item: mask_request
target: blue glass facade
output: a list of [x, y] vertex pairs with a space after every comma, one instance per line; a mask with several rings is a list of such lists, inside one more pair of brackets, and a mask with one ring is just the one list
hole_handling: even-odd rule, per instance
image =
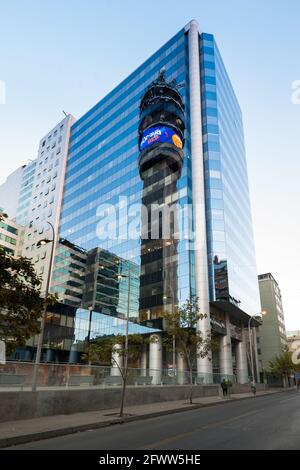
[[256, 280], [256, 265], [249, 195], [247, 169], [244, 142], [242, 114], [213, 35], [203, 34], [200, 43], [202, 85], [203, 145], [205, 164], [206, 208], [208, 245], [208, 256], [210, 283], [210, 300], [228, 300], [236, 304], [243, 310], [251, 315], [260, 311], [258, 284]]
[[[88, 251], [98, 247], [140, 267], [141, 245], [140, 239], [123, 239], [122, 235], [116, 239], [100, 240], [98, 236], [100, 218], [97, 214], [98, 207], [104, 204], [118, 205], [120, 197], [126, 197], [129, 206], [141, 203], [143, 184], [139, 174], [138, 163], [139, 152], [138, 141], [139, 103], [146, 87], [156, 78], [161, 69], [165, 67], [165, 76], [168, 81], [175, 79], [177, 83], [182, 85], [180, 91], [183, 101], [186, 102], [188, 66], [186, 56], [186, 36], [182, 30], [107, 96], [75, 123], [72, 128], [65, 184], [63, 207], [60, 226], [60, 236]], [[189, 248], [189, 242], [182, 237], [178, 245], [179, 260], [178, 265], [178, 278], [180, 282], [178, 288], [178, 300], [183, 301], [190, 297], [191, 283], [191, 270]], [[183, 168], [177, 186], [177, 192], [173, 196], [173, 202], [177, 202], [181, 205], [191, 202], [191, 192], [188, 177], [189, 168], [187, 155], [185, 152]], [[138, 316], [138, 304], [132, 298], [130, 316]], [[54, 282], [59, 285], [59, 273], [54, 272]], [[124, 225], [120, 216], [120, 226]]]
[[[141, 263], [141, 238], [130, 239], [122, 232], [132, 222], [120, 211], [118, 233], [106, 239], [100, 237], [103, 215], [99, 208], [106, 204], [118, 207], [121, 198], [126, 198], [129, 207], [141, 204], [143, 188], [138, 166], [139, 151], [138, 144], [139, 107], [141, 98], [147, 86], [157, 78], [160, 70], [164, 68], [166, 81], [176, 80], [184, 104], [186, 124], [183, 166], [172, 201], [182, 207], [187, 204], [192, 204], [192, 166], [189, 121], [189, 71], [188, 42], [185, 30], [181, 31], [169, 41], [125, 80], [83, 116], [72, 126], [59, 236], [88, 252], [97, 249], [103, 250], [122, 261], [127, 261], [136, 267], [135, 289], [131, 292], [130, 317], [138, 317], [138, 273]], [[200, 65], [202, 82], [203, 148], [205, 160], [205, 180], [210, 300], [229, 300], [250, 314], [259, 311], [259, 302], [253, 241], [241, 112], [212, 34], [202, 34], [200, 40]], [[193, 222], [190, 216], [185, 214], [178, 244], [178, 303], [183, 302], [195, 292], [194, 267], [194, 254], [190, 240]], [[71, 286], [58, 268], [58, 257], [53, 275], [53, 290], [60, 294]], [[119, 305], [120, 311], [125, 312], [126, 295], [123, 295], [124, 305]], [[98, 311], [103, 311], [100, 301], [97, 307]]]

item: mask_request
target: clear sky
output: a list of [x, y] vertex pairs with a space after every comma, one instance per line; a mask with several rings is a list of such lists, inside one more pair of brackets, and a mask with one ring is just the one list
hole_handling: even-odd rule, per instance
[[259, 273], [271, 271], [282, 289], [287, 329], [300, 329], [300, 225], [299, 221], [300, 193], [300, 161], [299, 157], [300, 117], [300, 105], [292, 104], [292, 83], [300, 78], [300, 0], [183, 0], [153, 0], [149, 2], [126, 0], [0, 0], [0, 80], [6, 83], [6, 104], [0, 104], [0, 151], [1, 161], [0, 184], [5, 180], [6, 176], [18, 166], [36, 157], [39, 139], [63, 117], [62, 109], [78, 118], [146, 59], [191, 19], [197, 19], [202, 30], [215, 35], [243, 111], [258, 268]]

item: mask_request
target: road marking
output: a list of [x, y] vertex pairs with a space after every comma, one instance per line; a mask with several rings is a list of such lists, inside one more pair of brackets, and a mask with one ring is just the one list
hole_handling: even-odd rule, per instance
[[169, 438], [163, 439], [158, 442], [141, 447], [137, 450], [148, 449], [154, 449], [158, 446], [159, 446], [170, 443], [179, 439], [187, 437], [197, 432], [207, 429], [224, 425], [225, 424], [233, 422], [241, 418], [242, 418], [260, 413], [260, 409], [255, 411], [249, 412], [239, 415], [235, 417], [224, 420], [211, 423], [201, 427], [195, 428], [191, 431], [185, 432]]
[[297, 396], [294, 396], [285, 400], [280, 401], [279, 403], [285, 403], [291, 400], [294, 400], [295, 398], [299, 399], [300, 395], [295, 395]]

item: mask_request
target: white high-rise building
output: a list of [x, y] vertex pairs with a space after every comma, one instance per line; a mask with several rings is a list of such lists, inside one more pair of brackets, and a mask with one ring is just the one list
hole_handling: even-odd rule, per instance
[[8, 215], [10, 219], [14, 219], [17, 213], [18, 203], [22, 180], [26, 166], [27, 165], [23, 165], [14, 171], [9, 175], [4, 183], [0, 185], [0, 205], [4, 212]]
[[52, 240], [52, 224], [56, 237], [59, 221], [63, 192], [64, 180], [70, 133], [70, 129], [75, 120], [74, 116], [68, 115], [41, 139], [38, 152], [38, 156], [34, 163], [34, 171], [30, 181], [30, 196], [26, 204], [26, 226], [24, 234], [24, 239], [22, 255], [31, 258], [34, 262], [37, 273], [41, 275], [43, 280], [42, 291], [45, 289], [46, 281], [48, 275], [51, 249], [51, 243], [41, 246], [37, 246], [39, 240], [45, 239]]

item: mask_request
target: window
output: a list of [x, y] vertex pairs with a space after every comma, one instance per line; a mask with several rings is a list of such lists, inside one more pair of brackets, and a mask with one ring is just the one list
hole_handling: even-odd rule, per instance
[[46, 142], [45, 139], [42, 144], [42, 147], [44, 147]]

